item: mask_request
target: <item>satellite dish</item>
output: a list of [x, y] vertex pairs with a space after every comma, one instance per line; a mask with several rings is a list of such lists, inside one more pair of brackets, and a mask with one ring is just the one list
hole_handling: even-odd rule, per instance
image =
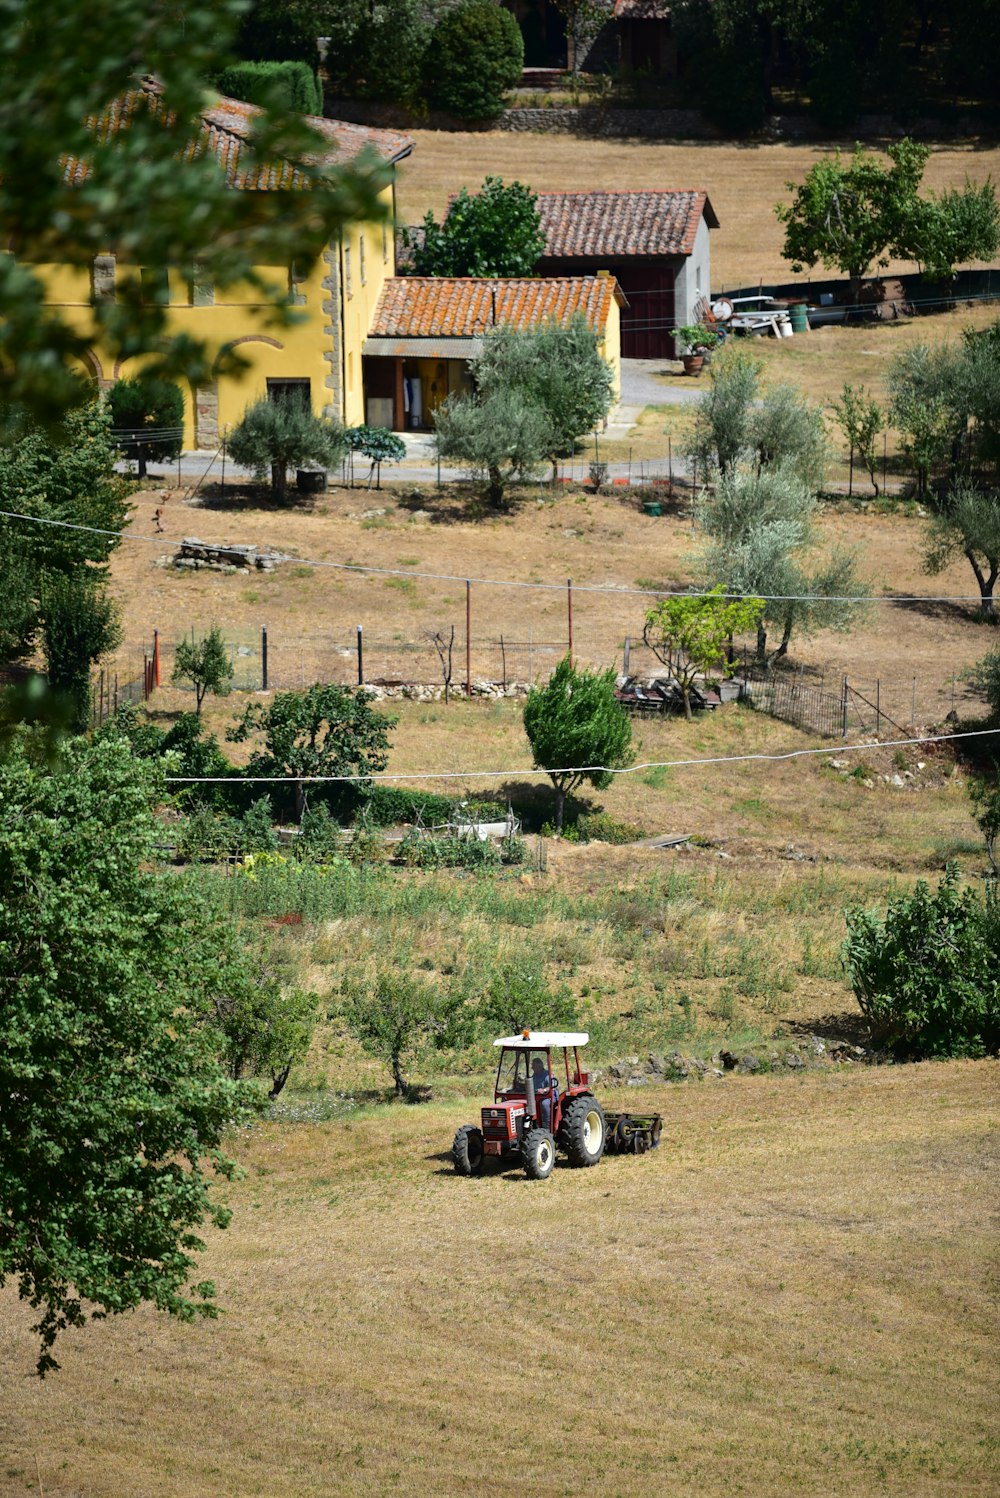
[[726, 298], [721, 298], [712, 303], [711, 311], [718, 322], [727, 322], [732, 318], [734, 311], [732, 302]]

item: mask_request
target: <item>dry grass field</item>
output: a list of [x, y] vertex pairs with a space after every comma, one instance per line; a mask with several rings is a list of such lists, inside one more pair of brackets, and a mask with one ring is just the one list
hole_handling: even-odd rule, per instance
[[[440, 217], [450, 195], [464, 185], [474, 189], [488, 173], [525, 182], [537, 190], [705, 188], [722, 225], [712, 240], [713, 289], [794, 279], [780, 254], [783, 233], [772, 211], [775, 202], [789, 199], [785, 181], [801, 181], [812, 164], [835, 148], [811, 145], [708, 143], [661, 144], [644, 141], [579, 140], [570, 136], [508, 133], [454, 133], [411, 131], [416, 148], [399, 170], [398, 211], [402, 223], [414, 223], [430, 210]], [[967, 174], [976, 183], [1000, 176], [1000, 148], [991, 145], [935, 146], [924, 175], [925, 187], [938, 192], [949, 186], [961, 186]]]
[[608, 1160], [590, 1172], [559, 1170], [543, 1185], [509, 1172], [467, 1182], [451, 1174], [445, 1151], [473, 1102], [386, 1108], [319, 1125], [261, 1125], [236, 1142], [247, 1176], [229, 1192], [237, 1214], [205, 1254], [205, 1272], [217, 1281], [226, 1314], [213, 1325], [177, 1326], [146, 1312], [66, 1337], [62, 1372], [41, 1384], [33, 1380], [29, 1312], [5, 1294], [0, 1336], [4, 1370], [0, 1490], [6, 1498], [234, 1498], [386, 1493], [660, 1498], [664, 1495], [985, 1498], [998, 1492], [995, 1217], [997, 1064], [953, 1064], [678, 1085], [652, 1097], [667, 1121], [660, 1151], [643, 1159]]
[[[323, 874], [200, 875], [230, 908], [267, 927], [323, 1002], [324, 1020], [276, 1115], [231, 1141], [245, 1174], [222, 1190], [236, 1213], [228, 1233], [212, 1234], [198, 1273], [216, 1281], [224, 1314], [216, 1323], [178, 1326], [147, 1311], [66, 1337], [60, 1374], [37, 1383], [29, 1312], [9, 1288], [0, 1297], [0, 1495], [4, 1498], [304, 1498], [335, 1494], [632, 1498], [815, 1495], [819, 1498], [989, 1498], [1000, 1490], [997, 1435], [996, 1061], [790, 1069], [780, 1053], [808, 1032], [859, 1036], [857, 1008], [839, 966], [846, 905], [878, 904], [954, 859], [974, 879], [984, 863], [960, 764], [925, 746], [868, 748], [837, 765], [838, 744], [731, 704], [700, 719], [636, 723], [636, 768], [592, 800], [644, 833], [692, 833], [679, 850], [545, 842], [543, 859], [491, 876], [378, 868]], [[464, 676], [465, 577], [520, 580], [553, 588], [473, 587], [474, 675], [498, 674], [503, 633], [510, 678], [543, 674], [567, 645], [565, 578], [574, 578], [574, 652], [586, 664], [618, 664], [624, 637], [641, 635], [644, 600], [629, 590], [690, 581], [697, 542], [684, 493], [661, 519], [644, 516], [637, 495], [526, 486], [504, 516], [485, 515], [469, 485], [415, 485], [403, 475], [380, 494], [339, 488], [288, 511], [240, 488], [165, 501], [163, 545], [123, 544], [110, 565], [125, 628], [122, 676], [159, 628], [167, 683], [173, 642], [217, 622], [253, 671], [261, 625], [269, 626], [272, 688], [353, 678], [354, 627], [364, 624], [368, 675], [437, 675], [427, 632], [456, 626], [456, 680]], [[387, 1069], [362, 1054], [337, 1017], [344, 973], [377, 960], [403, 962], [442, 986], [520, 961], [575, 997], [599, 1067], [634, 1050], [710, 1056], [722, 1042], [778, 1057], [769, 1073], [646, 1087], [640, 1101], [665, 1116], [657, 1153], [529, 1184], [518, 1171], [462, 1181], [450, 1170], [449, 1141], [487, 1096], [489, 1045], [407, 1058], [430, 1100], [414, 1106], [387, 1103]], [[810, 147], [666, 146], [423, 132], [400, 180], [401, 216], [409, 220], [492, 171], [542, 187], [706, 185], [724, 224], [713, 251], [718, 283], [784, 276], [770, 204], [819, 154]], [[831, 502], [820, 519], [822, 545], [856, 545], [879, 600], [851, 632], [794, 640], [802, 683], [837, 691], [844, 672], [904, 728], [975, 710], [959, 678], [994, 641], [962, 603], [897, 604], [891, 595], [970, 593], [971, 571], [957, 564], [933, 581], [921, 571], [922, 518], [904, 506], [884, 512]], [[511, 797], [541, 821], [547, 793], [533, 788], [518, 702], [398, 703], [389, 770], [450, 793]], [[793, 378], [822, 403], [849, 377], [878, 388], [892, 352], [925, 330], [908, 326], [822, 333], [759, 349], [774, 378]], [[183, 536], [275, 545], [293, 559], [260, 577], [181, 572], [158, 565]], [[998, 151], [935, 150], [927, 180], [932, 187], [997, 170]], [[685, 418], [649, 407], [626, 442], [652, 453]], [[160, 725], [193, 705], [190, 695], [165, 683], [147, 706]], [[220, 738], [249, 695], [206, 701], [206, 723]], [[135, 495], [134, 534], [149, 537], [162, 489]], [[820, 746], [822, 754], [777, 762], [737, 758]], [[351, 562], [390, 569], [395, 576], [338, 571], [319, 564]], [[599, 1087], [611, 1106], [635, 1106], [637, 1094]], [[933, 325], [957, 337], [962, 314]]]

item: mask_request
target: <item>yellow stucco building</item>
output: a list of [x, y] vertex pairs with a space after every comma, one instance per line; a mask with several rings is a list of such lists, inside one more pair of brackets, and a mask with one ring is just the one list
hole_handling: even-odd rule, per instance
[[[257, 289], [247, 284], [217, 289], [193, 270], [178, 268], [149, 286], [149, 295], [168, 305], [170, 333], [192, 332], [216, 352], [216, 378], [185, 393], [184, 448], [214, 448], [251, 403], [263, 397], [300, 399], [314, 410], [352, 426], [365, 420], [362, 378], [362, 349], [384, 283], [395, 271], [394, 236], [395, 182], [380, 194], [389, 216], [383, 222], [353, 224], [327, 246], [319, 260], [300, 276], [295, 264], [256, 267], [261, 276], [296, 307], [297, 320], [291, 327], [268, 327], [268, 307]], [[58, 265], [38, 265], [48, 290], [47, 300], [73, 328], [89, 338], [93, 332], [92, 301], [114, 298], [120, 278], [137, 273], [110, 246], [88, 269]], [[236, 190], [254, 191], [261, 178], [247, 160], [246, 145], [257, 110], [251, 105], [223, 97], [202, 114], [199, 144], [216, 156]], [[392, 167], [411, 152], [412, 142], [401, 134], [312, 117], [309, 125], [329, 142], [329, 164], [348, 164], [366, 151]], [[87, 372], [102, 389], [137, 370], [135, 364], [116, 361], [95, 337], [86, 359]], [[219, 359], [235, 348], [250, 366], [239, 376], [220, 371]]]

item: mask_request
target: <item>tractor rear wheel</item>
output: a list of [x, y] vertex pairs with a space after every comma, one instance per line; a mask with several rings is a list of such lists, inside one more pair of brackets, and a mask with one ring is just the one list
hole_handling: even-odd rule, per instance
[[456, 1172], [467, 1177], [478, 1175], [482, 1173], [485, 1158], [483, 1135], [480, 1129], [473, 1125], [463, 1125], [457, 1130], [452, 1147], [452, 1156]]
[[605, 1118], [600, 1103], [592, 1095], [579, 1095], [569, 1100], [564, 1111], [561, 1133], [561, 1141], [571, 1165], [581, 1167], [596, 1165], [603, 1155], [607, 1136]]
[[538, 1180], [548, 1179], [554, 1167], [556, 1154], [555, 1142], [551, 1133], [543, 1128], [537, 1127], [531, 1129], [525, 1136], [522, 1146], [522, 1159], [525, 1172], [529, 1179]]

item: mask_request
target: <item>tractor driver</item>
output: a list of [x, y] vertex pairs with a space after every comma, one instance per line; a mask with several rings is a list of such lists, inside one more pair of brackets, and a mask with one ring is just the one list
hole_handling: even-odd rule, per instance
[[[544, 1128], [551, 1131], [553, 1101], [557, 1095], [558, 1087], [557, 1081], [547, 1069], [546, 1062], [540, 1055], [532, 1059], [532, 1082], [537, 1102], [540, 1121]], [[551, 1095], [540, 1096], [548, 1092], [551, 1087]]]

